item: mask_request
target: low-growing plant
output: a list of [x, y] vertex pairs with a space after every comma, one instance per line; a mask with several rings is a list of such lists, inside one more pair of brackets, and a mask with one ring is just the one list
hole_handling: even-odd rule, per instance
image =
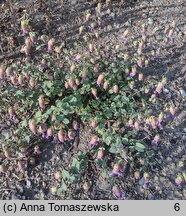
[[[82, 178], [89, 166], [90, 161], [96, 166], [96, 176], [101, 176], [111, 182], [113, 178], [122, 177], [125, 173], [127, 165], [134, 169], [135, 178], [139, 178], [140, 172], [135, 169], [145, 172], [153, 163], [152, 157], [156, 154], [153, 147], [161, 143], [161, 131], [166, 120], [165, 113], [171, 115], [173, 119], [177, 110], [176, 106], [169, 104], [165, 104], [161, 98], [162, 91], [167, 83], [166, 77], [153, 83], [147, 78], [148, 74], [146, 73], [148, 66], [161, 52], [161, 43], [157, 41], [156, 47], [151, 48], [146, 31], [147, 25], [142, 26], [139, 39], [133, 41], [133, 52], [123, 53], [119, 45], [115, 47], [110, 42], [109, 47], [97, 43], [99, 36], [96, 30], [92, 27], [91, 34], [85, 33], [82, 40], [74, 43], [71, 47], [66, 48], [54, 39], [43, 35], [39, 36], [36, 32], [32, 32], [27, 19], [21, 23], [22, 31], [25, 41], [22, 51], [26, 57], [22, 62], [10, 65], [2, 65], [0, 69], [0, 87], [1, 119], [9, 130], [3, 132], [3, 142], [4, 158], [21, 161], [43, 153], [38, 146], [41, 141], [64, 144], [68, 142], [71, 146], [78, 135], [81, 127], [88, 125], [95, 132], [84, 150], [79, 149], [77, 155], [70, 159], [69, 166], [61, 171], [61, 178], [58, 172], [55, 178], [61, 179], [61, 186], [58, 190], [58, 194], [62, 194], [74, 185], [81, 182]], [[123, 44], [133, 40], [129, 28], [123, 34]], [[124, 198], [124, 193], [115, 185], [113, 189], [116, 198]], [[144, 173], [144, 188], [148, 184], [149, 178], [148, 173]], [[101, 12], [101, 3], [96, 9], [99, 17]], [[86, 14], [86, 22], [91, 19], [91, 14]], [[172, 40], [173, 32], [169, 32], [167, 37]], [[52, 187], [52, 193], [56, 193], [57, 187]], [[83, 35], [84, 28], [80, 28], [80, 35]], [[5, 168], [1, 164], [1, 172], [5, 172]], [[175, 180], [179, 183], [181, 178], [179, 177]], [[34, 58], [35, 53], [38, 57]]]

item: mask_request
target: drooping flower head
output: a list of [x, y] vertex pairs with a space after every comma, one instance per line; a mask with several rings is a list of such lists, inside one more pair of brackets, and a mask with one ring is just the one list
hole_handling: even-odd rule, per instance
[[96, 161], [98, 161], [102, 159], [104, 155], [104, 149], [103, 148], [99, 148], [96, 159]]
[[97, 96], [97, 89], [96, 88], [92, 88], [91, 91], [93, 96], [98, 100], [99, 98]]
[[103, 73], [99, 75], [97, 79], [97, 85], [100, 87], [104, 78], [104, 73]]
[[118, 93], [119, 89], [119, 86], [116, 84], [115, 86], [114, 84], [113, 91], [115, 94]]
[[160, 139], [160, 136], [159, 135], [155, 135], [155, 136], [152, 141], [151, 144], [156, 145], [157, 145]]
[[29, 122], [29, 127], [32, 133], [35, 134], [36, 134], [37, 130], [36, 127], [36, 123], [34, 119], [31, 119]]
[[98, 142], [98, 137], [96, 135], [92, 137], [88, 145], [90, 147], [88, 148], [92, 148], [96, 146], [97, 146]]
[[58, 131], [58, 140], [63, 143], [65, 140], [65, 135], [63, 129], [62, 129]]
[[116, 198], [116, 199], [120, 200], [124, 200], [125, 198], [125, 192], [120, 189], [116, 184], [114, 187], [113, 185], [112, 191], [113, 193]]
[[112, 171], [109, 175], [110, 176], [122, 176], [123, 175], [123, 171], [120, 164], [114, 164]]
[[38, 99], [38, 103], [40, 108], [43, 109], [45, 106], [45, 102], [44, 95], [40, 95]]
[[53, 47], [55, 40], [54, 38], [53, 38], [49, 40], [48, 43], [48, 52], [52, 52]]
[[22, 20], [21, 23], [21, 29], [23, 33], [23, 36], [27, 35], [29, 32], [29, 20]]

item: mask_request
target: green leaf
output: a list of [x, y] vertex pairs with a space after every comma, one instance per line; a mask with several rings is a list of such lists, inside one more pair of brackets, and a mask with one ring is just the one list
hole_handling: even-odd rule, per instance
[[21, 127], [26, 127], [28, 125], [28, 121], [25, 119], [24, 119], [21, 124], [23, 126]]
[[65, 182], [63, 180], [61, 186], [62, 191], [66, 191], [67, 190], [67, 186]]
[[77, 102], [77, 98], [75, 96], [71, 96], [68, 98], [68, 102], [71, 103], [75, 104]]
[[80, 162], [75, 158], [74, 157], [71, 165], [71, 171], [75, 173], [79, 173], [80, 167]]
[[42, 117], [42, 112], [40, 110], [36, 112], [35, 117], [37, 122], [40, 122]]
[[122, 145], [121, 137], [117, 136], [116, 141], [116, 146], [120, 147], [121, 143]]
[[26, 138], [25, 139], [28, 144], [30, 141], [30, 136], [28, 135], [24, 137]]
[[36, 48], [36, 50], [38, 50], [43, 49], [41, 48], [45, 46], [45, 44], [40, 44], [42, 45], [38, 45]]
[[53, 86], [53, 82], [51, 81], [45, 81], [46, 85], [49, 89]]
[[18, 92], [17, 90], [15, 95], [20, 99], [24, 97], [24, 92], [22, 90], [18, 90]]
[[129, 141], [127, 137], [123, 137], [122, 140], [123, 145], [124, 144], [128, 144]]
[[137, 142], [135, 145], [135, 149], [140, 152], [144, 152], [145, 146], [142, 144]]
[[66, 126], [67, 125], [70, 123], [69, 119], [65, 118], [64, 117], [63, 122]]
[[9, 139], [10, 137], [10, 133], [7, 131], [2, 131], [1, 134], [6, 138], [4, 139]]
[[62, 178], [65, 180], [70, 178], [70, 175], [68, 171], [64, 170], [62, 172]]
[[113, 145], [112, 145], [109, 150], [110, 153], [117, 154], [117, 152], [118, 152], [116, 147]]
[[108, 119], [112, 117], [112, 113], [109, 109], [104, 112], [104, 116]]

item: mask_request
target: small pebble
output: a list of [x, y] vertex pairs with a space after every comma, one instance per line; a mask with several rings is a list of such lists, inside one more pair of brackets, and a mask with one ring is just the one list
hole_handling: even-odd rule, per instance
[[169, 90], [167, 88], [163, 88], [163, 92], [165, 93], [169, 93]]
[[182, 97], [186, 97], [186, 91], [182, 89], [180, 89], [180, 93]]
[[144, 184], [144, 178], [143, 177], [139, 180], [139, 184], [142, 185]]
[[153, 194], [149, 193], [151, 194], [148, 194], [148, 198], [149, 200], [153, 200], [154, 198]]
[[148, 23], [149, 25], [153, 25], [153, 19], [149, 17], [148, 19]]
[[30, 180], [26, 180], [26, 184], [27, 188], [30, 188], [31, 186], [31, 181]]

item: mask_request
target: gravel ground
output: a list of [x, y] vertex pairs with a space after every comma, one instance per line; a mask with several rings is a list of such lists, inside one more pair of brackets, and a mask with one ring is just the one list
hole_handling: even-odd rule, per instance
[[[186, 143], [186, 87], [185, 83], [186, 77], [186, 20], [184, 14], [186, 14], [186, 6], [184, 0], [152, 0], [150, 1], [140, 0], [127, 3], [119, 1], [113, 1], [110, 16], [104, 19], [102, 28], [104, 31], [98, 43], [106, 44], [111, 40], [122, 47], [123, 43], [121, 36], [123, 29], [130, 28], [131, 33], [135, 33], [141, 24], [145, 23], [149, 23], [149, 36], [155, 25], [164, 29], [174, 21], [176, 25], [174, 37], [174, 44], [166, 48], [158, 60], [152, 63], [146, 72], [150, 79], [154, 76], [159, 77], [163, 74], [168, 77], [169, 85], [164, 93], [168, 99], [179, 105], [179, 112], [177, 118], [172, 122], [168, 124], [162, 133], [162, 139], [160, 144], [156, 150], [156, 166], [152, 165], [151, 169], [149, 173], [151, 177], [148, 188], [143, 188], [143, 179], [141, 175], [139, 180], [134, 180], [134, 171], [131, 166], [128, 171], [122, 179], [116, 179], [116, 183], [126, 192], [126, 199], [146, 199], [150, 200], [157, 199], [186, 199], [186, 191], [185, 184], [179, 187], [175, 183], [175, 179], [177, 174], [186, 170], [186, 153], [185, 149]], [[36, 159], [36, 163], [33, 166], [28, 160], [26, 174], [24, 177], [14, 169], [14, 161], [6, 161], [9, 167], [7, 174], [0, 173], [0, 199], [102, 199], [112, 199], [114, 198], [111, 192], [111, 185], [103, 179], [99, 179], [93, 171], [93, 167], [90, 166], [88, 172], [93, 173], [88, 177], [77, 188], [72, 188], [70, 192], [61, 196], [51, 194], [50, 189], [53, 185], [59, 186], [61, 184], [54, 179], [54, 173], [69, 165], [69, 160], [74, 153], [69, 151], [69, 146], [54, 145], [42, 143], [43, 154]], [[60, 1], [53, 1], [52, 16], [51, 20], [47, 21], [44, 16], [47, 5], [38, 6], [38, 1], [31, 7], [29, 7], [31, 1], [26, 1], [17, 1], [15, 18], [9, 16], [6, 10], [0, 16], [0, 63], [15, 60], [21, 58], [19, 53], [21, 41], [13, 26], [11, 28], [11, 23], [17, 22], [22, 17], [24, 8], [29, 13], [35, 30], [42, 34], [45, 33], [60, 38], [64, 38], [66, 46], [70, 46], [71, 42], [78, 39], [78, 29], [81, 24], [82, 14], [88, 9], [94, 11], [95, 4], [90, 1], [65, 1], [62, 7], [57, 3]], [[79, 148], [84, 148], [92, 134], [92, 130], [88, 127], [82, 125], [80, 132]], [[88, 185], [88, 191], [82, 188], [85, 181]], [[5, 6], [2, 2], [0, 10], [4, 10]], [[4, 127], [0, 123], [0, 128]]]

